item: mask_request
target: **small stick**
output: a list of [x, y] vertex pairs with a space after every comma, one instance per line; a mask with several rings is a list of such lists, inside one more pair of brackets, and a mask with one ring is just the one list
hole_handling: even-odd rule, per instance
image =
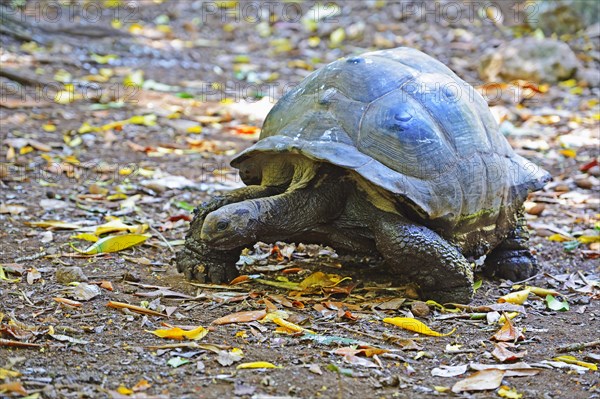
[[161, 313], [148, 309], [138, 306], [120, 302], [109, 301], [106, 306], [118, 309], [129, 309], [130, 311], [142, 314], [163, 317], [169, 317], [165, 314]]
[[23, 342], [5, 339], [0, 338], [0, 346], [20, 347], [27, 348], [41, 347], [44, 345], [39, 344]]
[[150, 229], [151, 230], [158, 235], [161, 240], [164, 241], [164, 242], [172, 253], [176, 252], [175, 251], [173, 248], [163, 235], [156, 229], [149, 224], [148, 225]]
[[14, 263], [18, 263], [24, 261], [29, 261], [38, 259], [47, 255], [48, 254], [44, 251], [33, 255], [25, 256], [17, 258], [14, 259]]
[[556, 348], [557, 353], [558, 352], [563, 352], [578, 351], [582, 350], [586, 348], [590, 348], [598, 346], [600, 346], [600, 340], [596, 340], [596, 341], [587, 342], [571, 344], [569, 345], [563, 346]]

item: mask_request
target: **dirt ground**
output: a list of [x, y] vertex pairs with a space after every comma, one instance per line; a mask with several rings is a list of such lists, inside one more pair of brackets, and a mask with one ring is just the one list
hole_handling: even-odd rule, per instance
[[[598, 275], [599, 187], [598, 183], [599, 89], [576, 79], [530, 89], [528, 98], [498, 98], [490, 102], [515, 150], [550, 171], [554, 179], [543, 191], [532, 194], [527, 205], [532, 248], [540, 260], [540, 274], [524, 284], [558, 291], [557, 299], [568, 301], [569, 311], [551, 310], [545, 300], [532, 293], [512, 323], [525, 334], [513, 352], [527, 352], [503, 363], [523, 362], [540, 372], [526, 376], [503, 376], [502, 388], [456, 393], [448, 390], [474, 371], [451, 377], [431, 375], [436, 367], [499, 363], [492, 337], [503, 325], [495, 322], [493, 310], [474, 307], [495, 304], [500, 296], [519, 290], [512, 282], [484, 279], [470, 307], [457, 314], [431, 305], [429, 314], [417, 318], [437, 332], [457, 331], [443, 338], [418, 334], [381, 322], [385, 317], [417, 316], [419, 309], [380, 267], [356, 267], [327, 256], [303, 256], [301, 249], [281, 244], [270, 258], [269, 265], [283, 264], [295, 273], [264, 271], [261, 279], [233, 286], [193, 286], [177, 273], [171, 262], [189, 226], [191, 207], [219, 192], [242, 185], [227, 161], [256, 140], [261, 123], [274, 101], [313, 70], [340, 57], [374, 49], [411, 46], [437, 57], [475, 87], [484, 83], [477, 73], [482, 55], [519, 36], [541, 34], [525, 26], [518, 15], [503, 21], [487, 19], [475, 3], [455, 3], [463, 13], [453, 18], [445, 1], [428, 14], [379, 1], [318, 3], [300, 2], [216, 2], [155, 0], [151, 1], [64, 2], [57, 17], [57, 2], [27, 1], [28, 13], [10, 8], [12, 15], [29, 22], [27, 35], [3, 34], [1, 51], [2, 73], [0, 179], [0, 398], [423, 398], [427, 397], [600, 398], [600, 380], [592, 365], [599, 362], [600, 317]], [[136, 234], [147, 233], [144, 243], [116, 252], [87, 255], [74, 251], [94, 244], [73, 235], [92, 232], [116, 216]], [[288, 321], [318, 334], [281, 333], [274, 322], [211, 324], [218, 318], [238, 312], [275, 308], [288, 313]], [[583, 29], [559, 38], [568, 43], [586, 69], [598, 72], [600, 45]], [[298, 283], [316, 270], [353, 278], [319, 290], [301, 292], [274, 286], [283, 277]], [[199, 341], [162, 339], [149, 332], [174, 326], [189, 329], [204, 326], [209, 333]], [[157, 316], [107, 306], [111, 301], [141, 306], [162, 314]], [[270, 362], [278, 368], [237, 368], [249, 362]], [[39, 226], [27, 224], [48, 221], [68, 222], [77, 226]], [[580, 366], [552, 360], [563, 355], [575, 357]], [[65, 267], [81, 267], [82, 274], [64, 277]], [[358, 344], [384, 351], [352, 351]], [[566, 345], [587, 343], [587, 347], [563, 350]], [[308, 255], [319, 250], [309, 246]]]

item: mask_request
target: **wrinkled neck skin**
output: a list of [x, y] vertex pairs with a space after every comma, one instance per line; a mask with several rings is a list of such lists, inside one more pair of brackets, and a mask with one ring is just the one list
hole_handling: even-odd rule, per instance
[[[314, 229], [320, 225], [328, 223], [338, 217], [344, 208], [350, 185], [341, 173], [329, 170], [321, 174], [306, 187], [301, 189], [292, 189], [281, 194], [269, 197], [244, 201], [222, 207], [208, 215], [202, 227], [201, 238], [215, 248], [223, 250], [236, 248], [245, 245], [250, 245], [259, 240], [268, 242], [286, 239]], [[228, 228], [222, 228], [226, 223]]]

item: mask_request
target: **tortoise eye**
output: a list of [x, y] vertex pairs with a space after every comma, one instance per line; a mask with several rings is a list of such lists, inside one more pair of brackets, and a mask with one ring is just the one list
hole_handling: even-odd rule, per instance
[[230, 224], [226, 221], [222, 221], [224, 220], [217, 222], [216, 227], [218, 231], [223, 231], [227, 229], [229, 225]]

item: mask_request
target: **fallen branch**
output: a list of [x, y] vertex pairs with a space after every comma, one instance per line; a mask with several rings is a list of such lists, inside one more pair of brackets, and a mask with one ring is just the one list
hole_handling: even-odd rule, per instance
[[597, 347], [595, 346], [600, 346], [600, 340], [596, 340], [596, 341], [587, 342], [583, 343], [576, 343], [556, 348], [557, 353], [558, 352], [564, 352], [579, 351], [588, 348]]

